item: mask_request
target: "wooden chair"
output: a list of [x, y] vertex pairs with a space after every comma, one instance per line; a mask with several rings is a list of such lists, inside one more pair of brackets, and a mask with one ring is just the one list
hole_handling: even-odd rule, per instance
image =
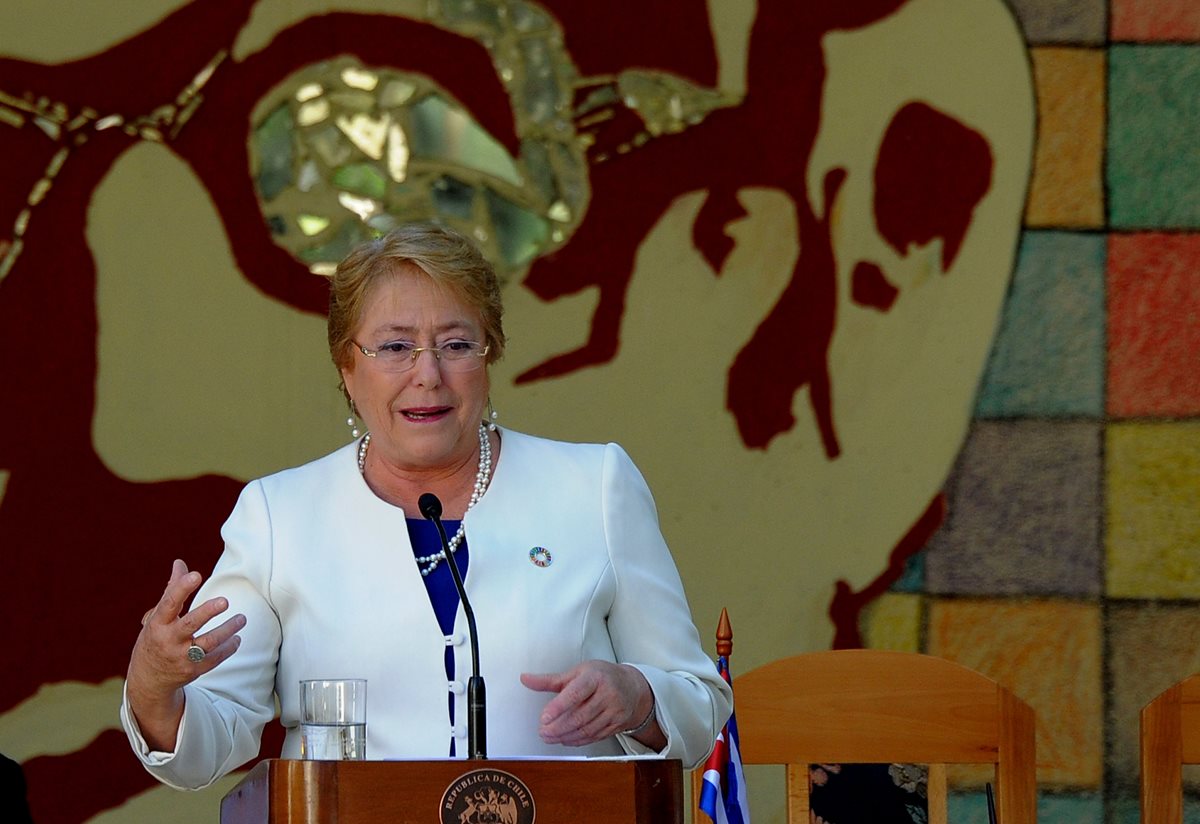
[[1182, 764], [1200, 764], [1200, 674], [1196, 674], [1172, 686], [1155, 698], [1142, 709], [1140, 718], [1141, 824], [1183, 824], [1182, 793]]
[[947, 763], [993, 763], [998, 824], [1033, 824], [1036, 820], [1035, 721], [1033, 710], [1004, 687], [977, 672], [947, 660], [921, 654], [873, 650], [839, 650], [798, 655], [773, 662], [734, 677], [735, 706], [743, 764], [781, 764], [786, 766], [789, 823], [809, 824], [809, 765], [827, 763], [917, 763], [929, 765], [929, 824], [946, 824]]

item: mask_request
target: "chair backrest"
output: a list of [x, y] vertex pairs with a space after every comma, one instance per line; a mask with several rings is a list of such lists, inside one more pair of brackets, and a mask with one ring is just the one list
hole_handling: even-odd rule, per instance
[[809, 765], [825, 763], [920, 763], [929, 765], [930, 824], [945, 822], [946, 764], [965, 763], [994, 764], [997, 824], [1033, 824], [1036, 820], [1035, 721], [1033, 710], [1001, 685], [977, 672], [947, 660], [921, 654], [874, 650], [842, 650], [804, 654], [774, 661], [734, 678], [735, 704], [743, 763], [786, 765], [789, 822], [809, 823]]
[[1200, 673], [1173, 685], [1146, 705], [1141, 712], [1140, 758], [1141, 762], [1141, 824], [1183, 824], [1182, 794], [1182, 764], [1200, 764]]

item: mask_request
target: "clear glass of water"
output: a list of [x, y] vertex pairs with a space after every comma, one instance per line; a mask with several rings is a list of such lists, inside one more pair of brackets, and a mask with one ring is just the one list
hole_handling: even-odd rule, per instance
[[300, 681], [301, 758], [308, 760], [366, 760], [366, 679], [315, 679]]

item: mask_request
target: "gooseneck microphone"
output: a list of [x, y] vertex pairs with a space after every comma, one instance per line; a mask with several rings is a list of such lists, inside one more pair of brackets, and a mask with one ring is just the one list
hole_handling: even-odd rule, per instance
[[474, 613], [466, 594], [461, 574], [451, 551], [445, 529], [441, 521], [442, 507], [440, 500], [432, 493], [423, 493], [418, 500], [418, 507], [423, 517], [433, 522], [437, 529], [445, 556], [445, 562], [449, 568], [463, 607], [467, 622], [472, 659], [472, 675], [469, 680], [467, 693], [468, 715], [467, 721], [469, 757], [473, 759], [486, 759], [486, 693], [484, 681], [479, 672], [478, 638]]

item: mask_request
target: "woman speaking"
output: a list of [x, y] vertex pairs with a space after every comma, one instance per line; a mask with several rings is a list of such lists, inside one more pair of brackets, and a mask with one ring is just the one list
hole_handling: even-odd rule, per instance
[[445, 228], [404, 226], [351, 252], [331, 278], [328, 343], [351, 409], [368, 428], [361, 438], [316, 461], [249, 483], [221, 531], [226, 546], [208, 581], [176, 560], [162, 598], [146, 615], [129, 664], [121, 716], [135, 753], [158, 780], [183, 789], [204, 787], [258, 754], [261, 732], [279, 703], [286, 759], [300, 755], [298, 682], [310, 678], [365, 677], [370, 685], [367, 753], [376, 760], [467, 755], [465, 678], [472, 665], [464, 615], [435, 525], [421, 517], [418, 500], [428, 492], [440, 499], [453, 560], [461, 571], [478, 626], [481, 673], [488, 685], [488, 744], [491, 757], [660, 753], [692, 767], [704, 758], [731, 710], [731, 694], [701, 646], [646, 483], [625, 452], [615, 444], [567, 444], [499, 428], [489, 421], [489, 367], [505, 350], [500, 289], [493, 269], [470, 242]]

